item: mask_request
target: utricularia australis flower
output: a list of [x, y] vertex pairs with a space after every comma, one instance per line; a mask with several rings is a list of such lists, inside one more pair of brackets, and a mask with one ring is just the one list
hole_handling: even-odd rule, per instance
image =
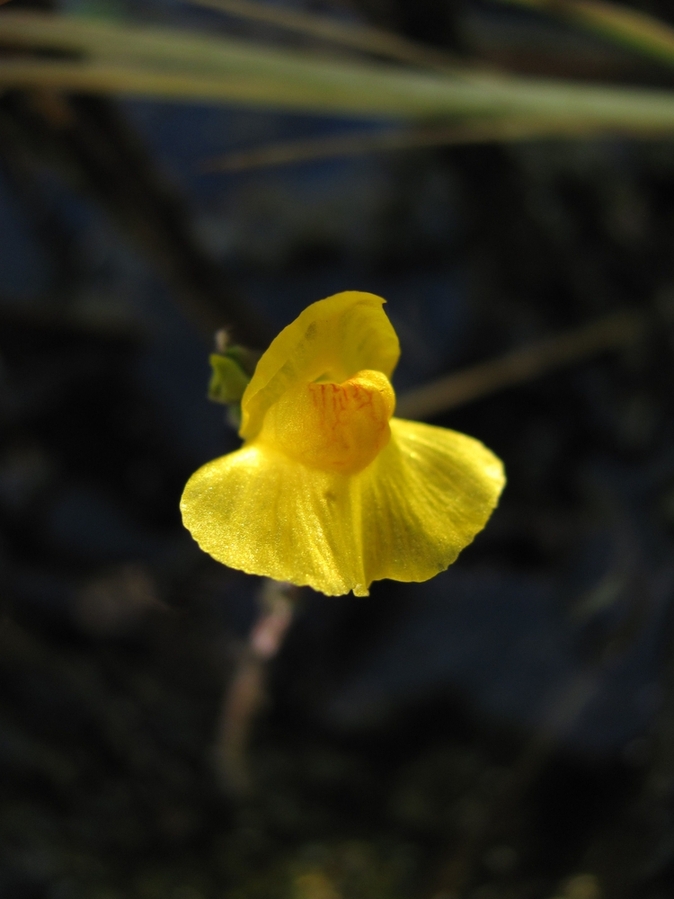
[[389, 381], [400, 354], [398, 338], [383, 309], [384, 299], [368, 293], [347, 291], [312, 304], [277, 336], [261, 357], [241, 399], [241, 448], [203, 466], [188, 481], [181, 502], [183, 521], [203, 550], [230, 567], [321, 591], [329, 595], [353, 594], [365, 596], [372, 581], [388, 578], [408, 582], [426, 581], [449, 566], [487, 523], [505, 483], [502, 462], [479, 441], [448, 429], [394, 418], [395, 394]]

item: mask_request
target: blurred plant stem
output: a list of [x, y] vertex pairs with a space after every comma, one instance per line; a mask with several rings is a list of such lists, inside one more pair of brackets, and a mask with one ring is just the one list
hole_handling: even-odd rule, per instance
[[[435, 877], [423, 895], [429, 899], [439, 899], [446, 896], [463, 897], [481, 878], [480, 870], [490, 849], [507, 849], [512, 868], [501, 872], [506, 876], [515, 874], [528, 828], [535, 826], [528, 818], [526, 797], [544, 773], [556, 751], [567, 743], [574, 729], [600, 692], [606, 680], [624, 660], [646, 626], [653, 610], [672, 589], [668, 582], [664, 591], [645, 563], [638, 538], [617, 494], [608, 489], [596, 492], [594, 500], [596, 517], [611, 531], [613, 552], [605, 570], [570, 609], [577, 621], [579, 609], [587, 635], [595, 633], [588, 641], [585, 660], [580, 660], [576, 670], [552, 690], [540, 727], [524, 744], [511, 766], [504, 769], [495, 787], [492, 801], [476, 814], [465, 828], [458, 846], [454, 842], [440, 858]], [[604, 883], [616, 881], [595, 854], [584, 859], [587, 880], [596, 891], [577, 895], [603, 896]], [[619, 889], [607, 891], [605, 896], [618, 899], [634, 894], [623, 889], [649, 851], [641, 846], [623, 870], [626, 879]], [[607, 584], [611, 584], [609, 602], [614, 609], [623, 609], [604, 630], [597, 628], [599, 617], [597, 612], [606, 602]], [[634, 839], [630, 830], [623, 827], [622, 833]], [[615, 867], [615, 851], [607, 854]], [[670, 757], [669, 786], [674, 759]], [[494, 892], [495, 896], [512, 894]], [[671, 742], [671, 724], [668, 736]]]
[[355, 21], [346, 21], [303, 10], [290, 8], [256, 0], [190, 0], [193, 4], [234, 16], [271, 25], [312, 38], [397, 61], [443, 72], [453, 71], [457, 65], [465, 65], [465, 61], [446, 52], [411, 40], [398, 34]]
[[646, 13], [623, 5], [595, 0], [497, 0], [502, 3], [524, 7], [550, 14], [595, 33], [623, 47], [636, 51], [650, 59], [669, 65], [674, 65], [674, 28]]
[[644, 770], [638, 788], [607, 829], [599, 832], [586, 849], [586, 862], [601, 875], [611, 899], [624, 899], [645, 894], [649, 885], [671, 867], [674, 850], [672, 831], [674, 824], [674, 638], [674, 604], [671, 599], [674, 582], [674, 571], [671, 567], [660, 577], [659, 592], [668, 597], [668, 606], [663, 623], [663, 633], [668, 635], [665, 640], [662, 676], [659, 683], [662, 690], [659, 709], [650, 731], [627, 746], [635, 757], [634, 763]]
[[396, 414], [405, 418], [423, 418], [431, 417], [513, 386], [527, 382], [557, 369], [595, 356], [606, 351], [623, 349], [643, 338], [648, 326], [648, 319], [644, 314], [636, 312], [620, 312], [612, 314], [575, 330], [561, 333], [507, 353], [502, 356], [445, 376], [400, 395], [396, 408]]
[[237, 660], [233, 674], [225, 691], [218, 722], [213, 757], [216, 773], [224, 790], [232, 796], [242, 798], [249, 794], [253, 787], [247, 751], [253, 725], [266, 700], [266, 684], [268, 663], [277, 655], [292, 620], [298, 592], [294, 586], [267, 579], [258, 594], [259, 615]]
[[[357, 156], [372, 153], [398, 150], [526, 140], [592, 137], [602, 137], [603, 129], [587, 122], [579, 122], [575, 132], [568, 126], [560, 127], [559, 123], [542, 119], [520, 121], [510, 118], [482, 120], [476, 120], [457, 123], [405, 129], [372, 130], [290, 141], [276, 142], [268, 145], [230, 153], [207, 160], [199, 168], [204, 173], [247, 171], [254, 169], [310, 162], [326, 159]], [[643, 132], [639, 137], [648, 138], [654, 136]]]
[[75, 188], [100, 204], [135, 248], [149, 261], [171, 289], [189, 318], [206, 334], [227, 323], [239, 339], [254, 345], [264, 345], [267, 337], [266, 329], [242, 302], [238, 302], [223, 270], [200, 248], [191, 231], [189, 210], [179, 195], [157, 173], [144, 147], [117, 107], [104, 97], [70, 97], [46, 91], [6, 94], [0, 101], [0, 152], [11, 175], [27, 185], [40, 179], [42, 165], [46, 164]]
[[[674, 95], [671, 91], [615, 86], [595, 86], [572, 81], [515, 77], [458, 65], [448, 74], [269, 46], [262, 43], [146, 26], [125, 26], [59, 15], [3, 11], [0, 15], [0, 43], [13, 51], [0, 59], [0, 86], [6, 88], [49, 88], [53, 90], [150, 96], [174, 100], [238, 103], [271, 109], [425, 122], [477, 119], [482, 123], [492, 120], [498, 133], [505, 121], [545, 122], [546, 133], [552, 122], [557, 123], [559, 135], [576, 135], [585, 126], [628, 135], [674, 134]], [[37, 58], [15, 51], [39, 51], [44, 54]]]

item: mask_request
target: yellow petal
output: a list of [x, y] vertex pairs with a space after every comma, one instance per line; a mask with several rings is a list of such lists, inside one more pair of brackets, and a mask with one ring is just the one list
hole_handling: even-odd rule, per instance
[[478, 441], [456, 432], [393, 418], [390, 423], [392, 439], [371, 464], [354, 476], [311, 467], [260, 441], [203, 466], [187, 483], [181, 504], [184, 523], [202, 548], [220, 562], [245, 571], [311, 587], [332, 596], [350, 592], [366, 596], [371, 581], [386, 578], [415, 582], [429, 579], [452, 563], [462, 548], [483, 528], [505, 483], [501, 462]]
[[196, 472], [187, 483], [181, 502], [183, 521], [203, 550], [230, 567], [303, 586], [308, 585], [329, 595], [341, 595], [364, 582], [362, 541], [353, 530], [354, 514], [351, 489], [353, 477], [310, 467], [262, 443], [256, 443], [208, 463]]
[[393, 418], [390, 423], [393, 436], [388, 446], [361, 476], [361, 494], [364, 542], [363, 547], [367, 582], [387, 578], [403, 581], [425, 581], [448, 567], [484, 527], [497, 503], [506, 481], [501, 461], [479, 441], [458, 432], [425, 424]]
[[356, 291], [346, 291], [312, 304], [278, 335], [258, 362], [255, 373], [242, 398], [242, 421], [240, 436], [251, 441], [260, 431], [265, 413], [287, 390], [298, 384], [322, 380], [342, 383], [363, 370], [377, 370], [390, 378], [400, 354], [398, 338], [382, 307], [384, 300], [372, 294]]

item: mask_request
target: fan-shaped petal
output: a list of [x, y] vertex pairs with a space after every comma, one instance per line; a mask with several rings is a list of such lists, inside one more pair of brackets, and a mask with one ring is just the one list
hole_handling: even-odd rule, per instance
[[446, 568], [485, 525], [505, 483], [501, 462], [478, 441], [457, 432], [393, 418], [391, 422], [391, 440], [371, 464], [355, 476], [310, 467], [264, 443], [252, 443], [199, 469], [187, 484], [181, 505], [184, 522], [202, 548], [222, 563], [252, 573], [309, 586], [331, 596], [352, 592], [365, 596], [372, 581], [384, 578], [423, 582]]

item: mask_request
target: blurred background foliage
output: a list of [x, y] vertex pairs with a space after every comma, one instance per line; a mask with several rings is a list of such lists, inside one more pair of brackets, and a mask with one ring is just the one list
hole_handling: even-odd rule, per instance
[[[674, 893], [674, 562], [674, 15], [665, 0], [616, 5], [590, 0], [296, 0], [265, 4], [260, 0], [71, 0], [12, 3], [0, 9], [0, 778], [0, 897], [12, 899], [664, 899]], [[240, 663], [258, 606], [260, 580], [227, 570], [200, 553], [180, 524], [177, 505], [184, 481], [198, 465], [238, 445], [220, 406], [207, 402], [208, 357], [217, 328], [255, 351], [310, 302], [345, 288], [381, 293], [404, 348], [395, 384], [405, 411], [477, 436], [504, 458], [510, 483], [490, 526], [449, 571], [424, 585], [376, 584], [369, 599], [327, 598], [303, 590], [287, 640], [268, 671], [268, 700], [248, 750], [255, 788], [244, 798], [228, 795], [214, 766], [223, 693]]]

